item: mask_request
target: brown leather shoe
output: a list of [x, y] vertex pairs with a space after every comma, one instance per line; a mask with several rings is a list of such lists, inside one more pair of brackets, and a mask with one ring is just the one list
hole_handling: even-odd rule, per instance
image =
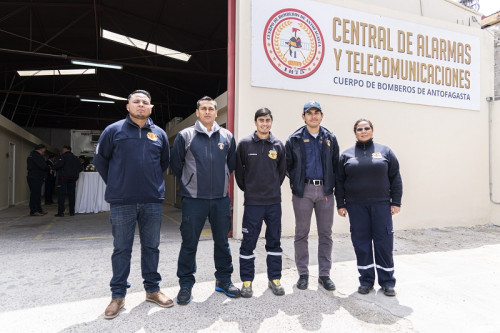
[[33, 212], [35, 213], [31, 213], [30, 216], [43, 216], [45, 215], [39, 212]]
[[44, 215], [48, 214], [48, 212], [46, 211], [42, 211], [41, 214]]
[[104, 317], [106, 319], [112, 319], [118, 316], [120, 309], [124, 307], [125, 303], [125, 298], [120, 298], [116, 299], [112, 299], [110, 303], [105, 310]]
[[152, 302], [155, 303], [160, 306], [166, 308], [171, 307], [174, 305], [173, 301], [160, 291], [158, 291], [154, 293], [146, 293], [146, 301]]

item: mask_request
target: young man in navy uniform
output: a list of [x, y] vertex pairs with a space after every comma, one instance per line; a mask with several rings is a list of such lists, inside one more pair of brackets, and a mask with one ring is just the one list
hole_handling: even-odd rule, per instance
[[240, 277], [243, 282], [241, 297], [252, 297], [252, 284], [255, 273], [255, 256], [254, 252], [261, 229], [263, 220], [267, 226], [265, 235], [266, 239], [268, 285], [275, 295], [284, 295], [285, 291], [280, 282], [282, 267], [282, 250], [280, 246], [281, 228], [281, 193], [280, 188], [286, 174], [286, 166], [285, 149], [283, 143], [270, 132], [272, 126], [273, 118], [270, 109], [262, 108], [256, 111], [254, 118], [256, 130], [253, 134], [242, 139], [238, 144], [235, 177], [239, 188], [244, 191], [245, 205], [242, 228], [243, 238], [240, 250]]
[[333, 193], [335, 182], [335, 175], [339, 158], [339, 147], [335, 136], [325, 128], [320, 125], [323, 118], [322, 108], [317, 101], [309, 101], [304, 106], [302, 115], [305, 125], [293, 133], [286, 142], [286, 149], [287, 169], [290, 180], [290, 184], [293, 196], [292, 200], [295, 216], [295, 260], [299, 276], [297, 283], [297, 289], [308, 289], [309, 271], [308, 235], [310, 230], [312, 211], [315, 210], [318, 234], [318, 254], [319, 276], [318, 282], [327, 290], [335, 290], [335, 286], [330, 277], [330, 272], [332, 264], [332, 231], [334, 206]]

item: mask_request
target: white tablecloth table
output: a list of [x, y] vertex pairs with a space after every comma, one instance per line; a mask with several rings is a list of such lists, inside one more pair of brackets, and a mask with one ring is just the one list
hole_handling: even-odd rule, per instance
[[98, 172], [81, 172], [76, 186], [76, 192], [75, 213], [96, 213], [110, 210], [110, 205], [106, 202], [104, 198], [106, 186], [103, 180], [100, 176]]

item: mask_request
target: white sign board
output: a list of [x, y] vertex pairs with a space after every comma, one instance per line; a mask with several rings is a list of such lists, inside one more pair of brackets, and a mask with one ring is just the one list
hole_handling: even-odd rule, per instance
[[252, 86], [356, 97], [475, 110], [480, 109], [480, 48], [479, 37], [353, 10], [319, 2], [300, 0], [252, 0]]

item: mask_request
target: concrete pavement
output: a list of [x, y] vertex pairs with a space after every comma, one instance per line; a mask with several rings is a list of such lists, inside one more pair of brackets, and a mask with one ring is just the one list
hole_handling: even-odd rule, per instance
[[[135, 241], [130, 279], [132, 285], [127, 296], [125, 308], [115, 320], [103, 320], [103, 312], [110, 300], [109, 281], [111, 274], [110, 258], [112, 246], [108, 213], [78, 215], [73, 217], [55, 218], [55, 206], [49, 206], [49, 214], [44, 217], [30, 217], [23, 206], [0, 211], [0, 332], [221, 332], [287, 332], [291, 331], [348, 332], [500, 332], [500, 318], [497, 314], [500, 308], [500, 228], [493, 225], [462, 228], [422, 229], [396, 232], [395, 260], [398, 296], [388, 298], [377, 288], [368, 295], [357, 294], [357, 270], [349, 234], [334, 234], [334, 262], [332, 276], [338, 290], [326, 292], [317, 282], [316, 237], [310, 240], [311, 260], [309, 289], [304, 291], [296, 289], [297, 274], [293, 260], [293, 238], [283, 238], [283, 279], [286, 296], [275, 297], [267, 287], [264, 242], [259, 240], [256, 264], [257, 275], [254, 284], [254, 297], [250, 299], [230, 299], [214, 290], [213, 244], [208, 226], [199, 244], [197, 282], [193, 290], [194, 300], [188, 305], [165, 309], [144, 301], [145, 296], [140, 275], [140, 255], [138, 237]], [[176, 263], [180, 242], [178, 227], [180, 211], [165, 205], [160, 260], [160, 272], [163, 278], [162, 290], [173, 299], [177, 293]], [[240, 287], [238, 257], [239, 241], [230, 240], [235, 270], [232, 280]], [[336, 217], [335, 223], [347, 223]]]

